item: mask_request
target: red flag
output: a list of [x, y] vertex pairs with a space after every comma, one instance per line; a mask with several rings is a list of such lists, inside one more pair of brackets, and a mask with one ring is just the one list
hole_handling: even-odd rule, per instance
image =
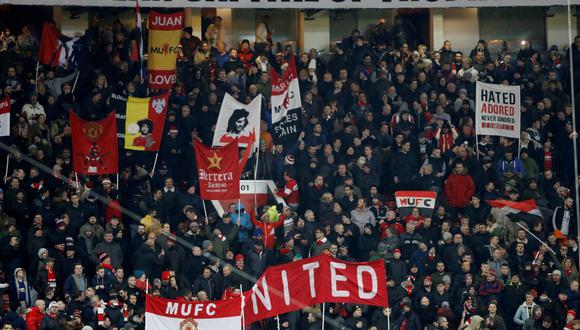
[[194, 149], [196, 158], [201, 198], [205, 200], [214, 200], [239, 199], [239, 187], [240, 173], [238, 155], [238, 142], [237, 139], [223, 147], [216, 147], [214, 148], [207, 146], [196, 140], [194, 142]]
[[39, 53], [39, 62], [44, 65], [57, 66], [59, 58], [62, 47], [59, 43], [59, 39], [60, 33], [55, 27], [46, 22], [45, 21], [43, 27], [40, 46]]
[[73, 163], [74, 171], [80, 173], [87, 175], [97, 175], [118, 173], [117, 125], [114, 111], [104, 119], [99, 121], [92, 122], [83, 120], [70, 111], [70, 119], [72, 131], [73, 151]]

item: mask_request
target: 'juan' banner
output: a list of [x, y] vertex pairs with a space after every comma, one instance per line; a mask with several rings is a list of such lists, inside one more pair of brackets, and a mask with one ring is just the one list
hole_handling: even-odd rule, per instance
[[332, 258], [326, 254], [315, 257], [271, 267], [260, 277], [252, 289], [244, 293], [244, 316], [247, 324], [293, 311], [324, 302], [340, 302], [381, 306], [387, 306], [386, 271], [382, 260], [360, 263], [351, 263]]
[[179, 44], [181, 33], [184, 26], [184, 12], [180, 12], [169, 14], [164, 14], [153, 11], [149, 12], [149, 36], [147, 65], [148, 71], [148, 79], [149, 87], [159, 89], [170, 89], [176, 81], [176, 62], [179, 51]]

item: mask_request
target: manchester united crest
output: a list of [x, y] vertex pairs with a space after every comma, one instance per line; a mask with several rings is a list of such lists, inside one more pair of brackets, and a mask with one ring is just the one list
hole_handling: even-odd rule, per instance
[[92, 142], [96, 141], [100, 138], [103, 133], [103, 127], [100, 123], [96, 122], [88, 122], [84, 125], [82, 130], [84, 135]]
[[186, 318], [188, 319], [184, 319], [180, 324], [179, 330], [199, 330], [197, 321], [196, 321], [192, 318]]

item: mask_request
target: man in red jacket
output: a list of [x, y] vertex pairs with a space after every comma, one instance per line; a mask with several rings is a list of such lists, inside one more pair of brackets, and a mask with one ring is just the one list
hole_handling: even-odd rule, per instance
[[472, 177], [467, 174], [467, 169], [462, 162], [457, 162], [452, 174], [448, 178], [445, 183], [444, 191], [448, 204], [452, 209], [453, 213], [460, 211], [462, 212], [464, 208], [468, 205], [475, 191], [475, 186]]
[[40, 328], [40, 324], [45, 314], [46, 304], [44, 300], [38, 299], [40, 300], [36, 300], [35, 305], [26, 315], [26, 325], [28, 330], [37, 330]]

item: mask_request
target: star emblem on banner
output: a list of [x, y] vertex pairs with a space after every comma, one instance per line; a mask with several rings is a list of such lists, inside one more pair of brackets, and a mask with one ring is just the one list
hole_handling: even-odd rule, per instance
[[207, 157], [207, 158], [210, 163], [208, 167], [207, 168], [208, 170], [214, 168], [221, 170], [221, 166], [220, 163], [223, 158], [224, 157], [219, 157], [215, 151], [213, 153], [213, 157]]

